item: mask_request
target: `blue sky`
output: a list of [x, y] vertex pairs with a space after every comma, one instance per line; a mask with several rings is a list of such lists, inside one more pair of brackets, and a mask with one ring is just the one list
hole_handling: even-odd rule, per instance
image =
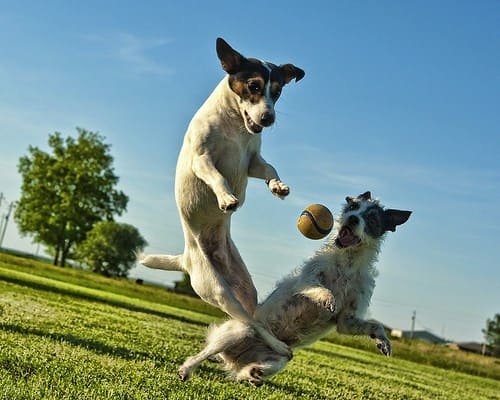
[[[270, 195], [261, 181], [250, 181], [245, 206], [233, 215], [233, 237], [253, 277], [261, 298], [270, 292], [276, 280], [303, 262], [322, 243], [303, 238], [294, 226], [301, 210], [310, 203], [324, 203], [336, 214], [346, 195], [356, 195], [370, 189], [387, 207], [413, 210], [409, 222], [387, 237], [378, 264], [379, 273], [370, 315], [396, 328], [410, 329], [412, 311], [417, 310], [417, 329], [427, 329], [454, 340], [481, 340], [486, 319], [500, 312], [500, 263], [498, 259], [500, 207], [500, 98], [500, 3], [496, 1], [440, 1], [407, 2], [387, 1], [328, 1], [294, 5], [284, 1], [214, 2], [21, 1], [0, 6], [0, 190], [9, 202], [18, 198], [21, 181], [17, 171], [17, 162], [31, 144], [47, 150], [47, 135], [56, 131], [75, 136], [77, 126], [102, 133], [111, 145], [120, 188], [131, 197], [127, 213], [119, 219], [135, 225], [150, 244], [146, 252], [176, 254], [183, 250], [183, 238], [173, 196], [173, 179], [177, 156], [188, 120], [224, 75], [215, 54], [215, 38], [221, 36], [243, 54], [278, 63], [291, 62], [307, 71], [304, 80], [287, 85], [277, 105], [277, 123], [263, 132], [263, 156], [272, 163], [292, 190], [284, 202]], [[3, 246], [36, 252], [29, 238], [19, 238], [14, 222], [9, 224]], [[136, 268], [133, 275], [170, 284], [179, 274]], [[0, 214], [5, 214], [7, 202], [2, 202]]]

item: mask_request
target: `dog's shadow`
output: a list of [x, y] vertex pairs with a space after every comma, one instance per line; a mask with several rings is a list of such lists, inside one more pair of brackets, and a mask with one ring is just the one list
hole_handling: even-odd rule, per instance
[[67, 334], [51, 332], [47, 332], [36, 328], [30, 328], [15, 324], [4, 323], [0, 323], [0, 330], [18, 334], [36, 336], [43, 338], [47, 338], [59, 342], [64, 342], [76, 347], [79, 347], [101, 355], [107, 355], [120, 358], [125, 360], [152, 359], [159, 365], [163, 365], [166, 363], [170, 363], [181, 360], [174, 360], [154, 354], [129, 349], [125, 347], [109, 345], [96, 340], [81, 337], [71, 334]]
[[365, 366], [370, 365], [375, 367], [381, 364], [369, 361], [364, 358], [347, 355], [332, 351], [316, 349], [317, 348], [308, 348], [301, 350], [305, 352], [309, 352], [327, 357], [331, 359], [342, 359], [356, 363]]

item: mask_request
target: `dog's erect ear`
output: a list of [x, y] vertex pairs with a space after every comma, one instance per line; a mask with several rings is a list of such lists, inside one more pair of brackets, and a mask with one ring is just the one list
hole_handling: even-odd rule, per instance
[[288, 84], [294, 78], [296, 82], [300, 80], [305, 76], [305, 72], [301, 69], [297, 67], [292, 64], [284, 64], [279, 66], [284, 76], [285, 80], [285, 84]]
[[229, 74], [233, 74], [237, 72], [240, 66], [244, 61], [245, 57], [232, 48], [225, 40], [221, 38], [217, 38], [216, 43], [216, 50], [218, 57], [221, 63], [223, 70]]
[[368, 191], [364, 193], [359, 195], [358, 198], [362, 199], [363, 200], [367, 200], [365, 201], [371, 200], [371, 193], [372, 192]]
[[384, 231], [390, 231], [394, 232], [396, 230], [396, 226], [403, 224], [408, 220], [412, 212], [411, 211], [407, 211], [392, 209], [385, 209], [384, 212]]

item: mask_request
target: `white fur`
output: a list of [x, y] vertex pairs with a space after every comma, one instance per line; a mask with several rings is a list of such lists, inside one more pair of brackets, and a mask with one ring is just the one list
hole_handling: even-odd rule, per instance
[[[368, 335], [374, 339], [381, 352], [386, 355], [391, 355], [391, 345], [382, 326], [378, 323], [363, 320], [375, 286], [376, 270], [374, 266], [385, 232], [406, 221], [411, 213], [397, 210], [383, 211], [377, 201], [371, 200], [369, 192], [356, 198], [357, 210], [345, 210], [337, 223], [337, 232], [300, 268], [278, 283], [275, 290], [256, 310], [255, 317], [277, 337], [295, 349], [308, 345], [323, 337], [336, 327], [340, 333], [359, 335]], [[267, 346], [250, 326], [240, 321], [230, 320], [218, 326], [211, 327], [206, 346], [200, 353], [187, 359], [178, 371], [183, 380], [187, 379], [195, 368], [208, 357], [218, 354], [222, 357], [225, 367], [236, 380], [245, 380], [257, 386], [263, 383], [264, 379], [280, 371], [286, 366], [288, 359]], [[370, 207], [376, 209], [381, 230], [375, 237], [368, 233], [365, 218]], [[341, 230], [348, 227], [360, 241], [345, 248], [337, 240]], [[386, 224], [386, 214], [398, 213], [399, 218], [391, 224]], [[350, 217], [356, 219], [356, 223], [350, 222]]]
[[[271, 107], [273, 112], [274, 103], [264, 100], [252, 109], [231, 89], [227, 75], [217, 86], [193, 117], [186, 132], [176, 167], [175, 195], [184, 233], [185, 247], [182, 255], [141, 255], [138, 261], [147, 267], [187, 272], [190, 276], [192, 287], [201, 298], [211, 304], [218, 307], [235, 319], [239, 320], [250, 326], [277, 352], [288, 357], [292, 356], [288, 346], [274, 337], [266, 328], [252, 318], [257, 305], [257, 294], [249, 273], [230, 235], [230, 219], [232, 212], [243, 205], [248, 178], [252, 177], [265, 180], [271, 192], [282, 199], [289, 194], [289, 187], [281, 181], [274, 167], [266, 162], [261, 155], [261, 135], [253, 133], [246, 125], [245, 112], [260, 115], [253, 121], [259, 121], [264, 109]], [[228, 64], [222, 59], [223, 66]]]

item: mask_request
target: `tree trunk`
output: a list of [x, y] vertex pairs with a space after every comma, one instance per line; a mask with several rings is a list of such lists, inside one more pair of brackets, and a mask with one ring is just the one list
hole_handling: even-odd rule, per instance
[[64, 267], [71, 247], [73, 242], [69, 241], [63, 245], [63, 247], [61, 261], [60, 265], [63, 267]]
[[60, 248], [58, 245], [55, 250], [55, 254], [54, 258], [53, 265], [57, 266], [59, 262]]
[[66, 242], [65, 237], [66, 227], [66, 223], [65, 221], [62, 225], [60, 234], [59, 239], [59, 243], [58, 245], [60, 253], [60, 257], [58, 265], [62, 267], [66, 266], [65, 265], [66, 257], [65, 250]]

